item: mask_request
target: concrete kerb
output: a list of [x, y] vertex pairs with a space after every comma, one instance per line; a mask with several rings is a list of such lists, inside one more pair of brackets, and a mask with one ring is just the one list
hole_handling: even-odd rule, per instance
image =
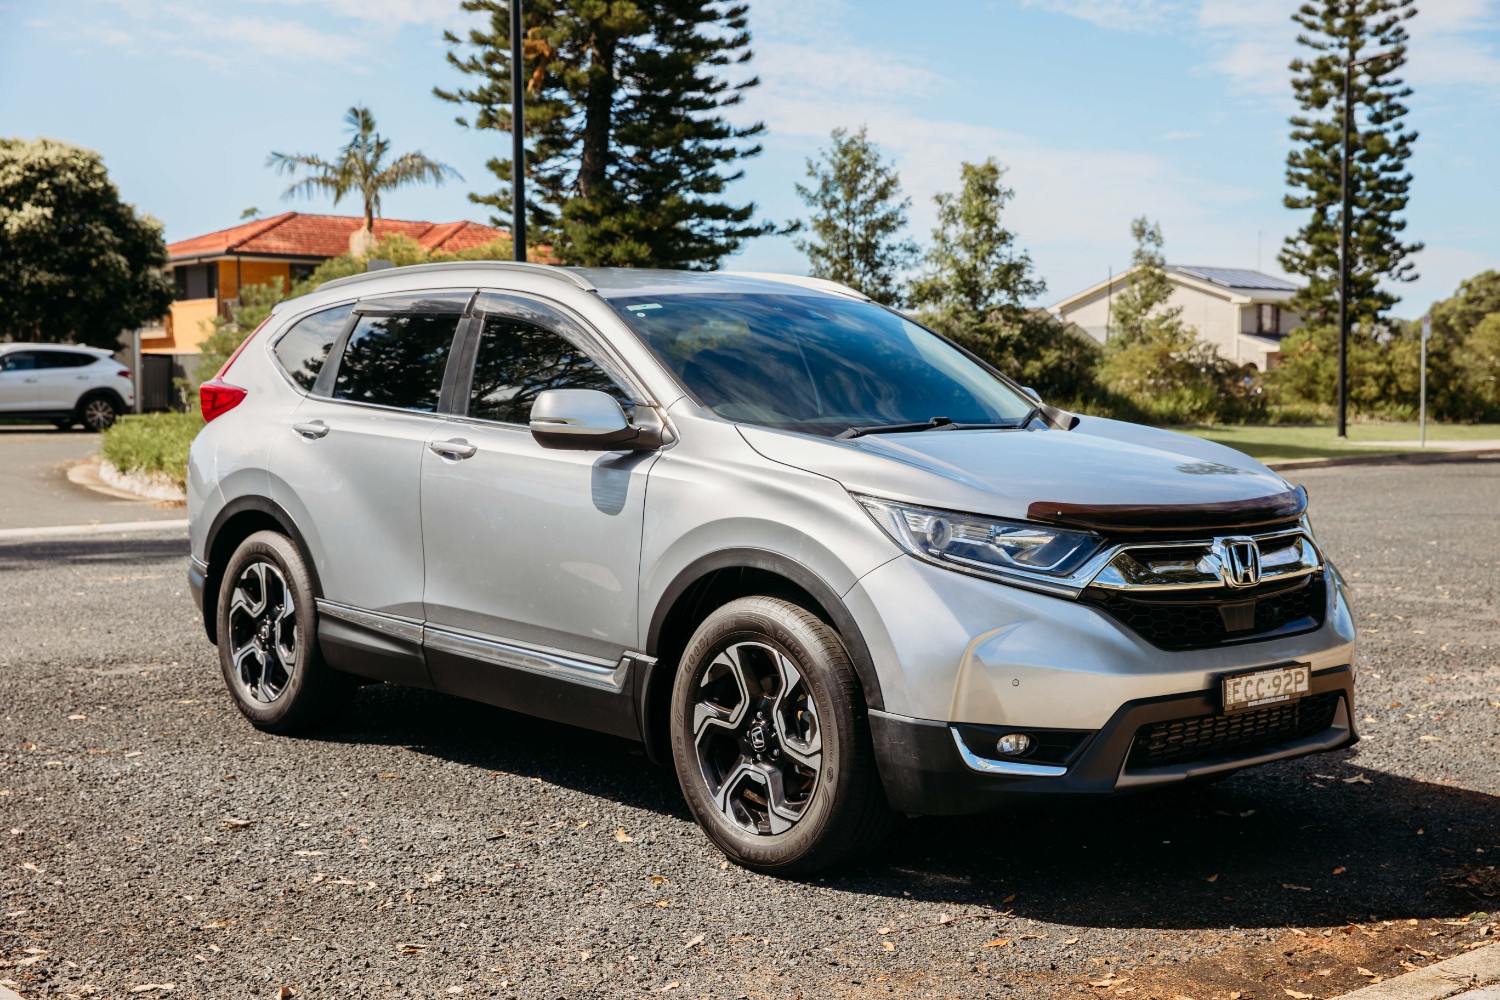
[[1480, 449], [1402, 452], [1371, 455], [1357, 455], [1322, 458], [1290, 459], [1266, 462], [1267, 466], [1277, 472], [1347, 466], [1411, 465], [1492, 460], [1500, 459], [1500, 447]]
[[1500, 981], [1500, 944], [1490, 944], [1466, 953], [1341, 996], [1340, 1000], [1446, 1000]]

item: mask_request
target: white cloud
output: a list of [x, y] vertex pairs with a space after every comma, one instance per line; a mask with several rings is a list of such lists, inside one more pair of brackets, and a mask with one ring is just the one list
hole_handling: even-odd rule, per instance
[[1191, 0], [1021, 0], [1022, 5], [1059, 13], [1087, 21], [1105, 29], [1131, 31], [1151, 31], [1169, 28], [1190, 12]]
[[[809, 45], [800, 31], [786, 31], [786, 21], [756, 18], [757, 66], [765, 83], [747, 97], [745, 112], [767, 123], [770, 143], [805, 154], [825, 144], [832, 128], [867, 126], [870, 136], [899, 169], [904, 190], [912, 197], [911, 230], [924, 240], [935, 222], [933, 195], [956, 188], [960, 163], [994, 157], [1007, 168], [1006, 184], [1018, 192], [1005, 219], [1049, 282], [1048, 301], [1104, 274], [1111, 260], [1121, 266], [1128, 257], [1128, 221], [1145, 211], [1162, 222], [1175, 257], [1234, 263], [1253, 261], [1253, 238], [1247, 254], [1228, 244], [1226, 218], [1239, 211], [1258, 193], [1206, 180], [1163, 154], [1065, 146], [1004, 128], [951, 120], [929, 113], [925, 96], [946, 86], [942, 75], [918, 61], [888, 51], [841, 42], [834, 46]], [[835, 22], [822, 25], [823, 37], [850, 37]], [[1178, 133], [1175, 138], [1191, 138], [1198, 133]]]

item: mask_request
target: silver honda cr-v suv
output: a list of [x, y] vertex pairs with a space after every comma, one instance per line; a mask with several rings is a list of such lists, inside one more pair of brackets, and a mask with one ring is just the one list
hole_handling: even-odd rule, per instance
[[1245, 455], [1196, 438], [1058, 410], [915, 322], [830, 282], [785, 277], [471, 263], [407, 267], [341, 280], [283, 304], [200, 394], [208, 424], [193, 444], [190, 465], [191, 583], [235, 703], [256, 726], [278, 732], [318, 723], [368, 680], [422, 686], [643, 742], [653, 758], [671, 760], [693, 815], [725, 854], [749, 868], [811, 872], [873, 845], [893, 815], [988, 811], [1019, 795], [1094, 794], [1167, 786], [1353, 743], [1354, 628], [1341, 580], [1310, 532], [1305, 493]]

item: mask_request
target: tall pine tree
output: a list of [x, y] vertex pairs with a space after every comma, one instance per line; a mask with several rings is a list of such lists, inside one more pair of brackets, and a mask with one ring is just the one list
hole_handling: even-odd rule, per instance
[[[758, 80], [729, 81], [722, 74], [751, 60], [745, 5], [717, 0], [528, 0], [524, 8], [528, 217], [539, 241], [550, 242], [558, 259], [572, 264], [712, 268], [749, 238], [773, 231], [774, 226], [753, 221], [755, 205], [729, 205], [721, 197], [739, 175], [732, 164], [761, 152], [753, 140], [764, 128], [759, 124], [736, 128], [723, 116]], [[440, 97], [473, 109], [457, 120], [467, 127], [510, 132], [509, 4], [504, 0], [464, 0], [462, 8], [485, 19], [463, 39], [448, 33], [449, 62], [473, 81], [470, 87], [435, 90]], [[509, 220], [510, 158], [495, 157], [487, 166], [503, 184], [501, 192], [470, 197], [491, 207], [499, 225]]]
[[796, 246], [809, 258], [811, 275], [843, 283], [884, 304], [895, 305], [901, 300], [903, 271], [915, 262], [920, 248], [902, 234], [906, 227], [910, 199], [903, 196], [897, 172], [882, 159], [863, 126], [856, 132], [834, 129], [829, 147], [807, 162], [807, 175], [812, 185], [796, 184], [796, 191], [813, 212], [806, 226], [812, 238], [798, 240]]
[[1308, 281], [1291, 305], [1314, 324], [1332, 323], [1337, 315], [1341, 212], [1340, 194], [1344, 111], [1343, 85], [1346, 64], [1387, 50], [1391, 55], [1353, 69], [1352, 93], [1353, 123], [1350, 183], [1351, 198], [1350, 313], [1352, 322], [1373, 322], [1400, 300], [1379, 282], [1406, 282], [1417, 278], [1411, 257], [1423, 244], [1403, 241], [1410, 175], [1405, 166], [1418, 135], [1402, 121], [1408, 110], [1403, 102], [1412, 92], [1396, 74], [1406, 60], [1406, 22], [1417, 13], [1413, 0], [1307, 0], [1292, 17], [1302, 29], [1297, 41], [1312, 53], [1291, 63], [1294, 93], [1304, 111], [1291, 119], [1293, 147], [1288, 156], [1286, 207], [1311, 213], [1299, 231], [1287, 240], [1278, 259], [1287, 271]]

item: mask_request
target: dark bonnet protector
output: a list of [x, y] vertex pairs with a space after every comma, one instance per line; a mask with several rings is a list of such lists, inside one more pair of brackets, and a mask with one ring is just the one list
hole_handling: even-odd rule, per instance
[[1307, 505], [1306, 490], [1299, 486], [1286, 492], [1254, 499], [1183, 505], [1103, 505], [1038, 501], [1028, 507], [1028, 517], [1033, 521], [1112, 534], [1157, 534], [1207, 530], [1226, 531], [1265, 527], [1293, 522], [1305, 512]]

